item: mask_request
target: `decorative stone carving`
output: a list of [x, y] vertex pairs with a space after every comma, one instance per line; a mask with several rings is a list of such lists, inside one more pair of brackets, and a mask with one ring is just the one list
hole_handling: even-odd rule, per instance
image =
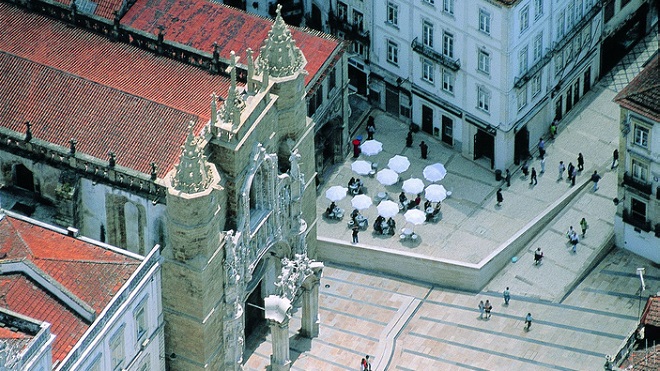
[[208, 188], [213, 178], [211, 169], [199, 145], [199, 139], [193, 133], [193, 123], [191, 122], [188, 128], [189, 130], [186, 140], [182, 148], [182, 152], [179, 163], [175, 166], [175, 170], [171, 182], [174, 189], [190, 194], [199, 192]]
[[240, 124], [240, 115], [246, 106], [240, 94], [237, 94], [236, 66], [237, 60], [235, 52], [231, 51], [229, 71], [230, 75], [230, 87], [228, 93], [227, 98], [218, 113], [219, 120], [225, 123], [231, 124], [232, 130], [235, 130]]
[[281, 15], [281, 10], [282, 6], [278, 3], [276, 11], [276, 16], [275, 21], [260, 51], [260, 66], [265, 76], [267, 72], [274, 77], [283, 77], [290, 76], [302, 69], [306, 63], [305, 58], [293, 39], [290, 31], [284, 21]]
[[286, 258], [286, 257], [282, 259], [282, 273], [275, 284], [278, 289], [278, 295], [286, 298], [293, 302], [296, 296], [298, 290], [302, 285], [306, 278], [314, 273], [310, 266], [312, 260], [306, 255], [296, 253], [293, 260]]

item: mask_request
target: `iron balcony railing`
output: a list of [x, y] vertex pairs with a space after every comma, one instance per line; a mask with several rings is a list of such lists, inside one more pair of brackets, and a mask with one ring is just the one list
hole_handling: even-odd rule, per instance
[[648, 195], [652, 195], [652, 183], [641, 180], [634, 177], [627, 172], [624, 172], [624, 178], [623, 183], [625, 186], [633, 188]]
[[458, 71], [460, 68], [460, 60], [450, 58], [432, 48], [425, 45], [419, 42], [417, 36], [412, 42], [411, 46], [414, 51], [454, 71]]

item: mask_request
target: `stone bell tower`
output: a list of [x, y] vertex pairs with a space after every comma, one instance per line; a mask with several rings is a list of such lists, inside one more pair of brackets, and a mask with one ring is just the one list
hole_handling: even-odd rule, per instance
[[163, 252], [165, 263], [163, 267], [163, 302], [165, 326], [166, 350], [170, 370], [220, 370], [222, 357], [222, 312], [223, 280], [222, 267], [224, 239], [221, 232], [224, 226], [226, 195], [219, 183], [220, 177], [215, 165], [208, 162], [203, 152], [207, 142], [203, 137], [194, 135], [191, 124], [178, 164], [164, 179], [167, 189], [167, 225], [168, 243]]

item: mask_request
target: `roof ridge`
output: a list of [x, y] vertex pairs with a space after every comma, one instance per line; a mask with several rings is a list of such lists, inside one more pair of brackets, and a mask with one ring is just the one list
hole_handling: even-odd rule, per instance
[[[0, 53], [12, 57], [19, 59], [31, 64], [37, 65], [49, 70], [64, 74], [65, 75], [105, 88], [145, 101], [154, 103], [166, 107], [170, 108], [179, 112], [195, 116], [198, 120], [202, 118], [196, 113], [181, 109], [156, 100], [150, 99], [107, 84], [101, 83], [74, 73], [41, 63], [9, 52], [4, 50], [0, 50]], [[172, 60], [178, 63], [182, 63], [175, 60]], [[84, 31], [92, 33], [87, 30]]]
[[70, 262], [75, 263], [98, 264], [102, 264], [125, 265], [138, 265], [142, 262], [138, 261], [133, 262], [129, 261], [95, 261], [87, 259], [66, 259], [48, 258], [36, 257], [35, 260], [47, 261], [52, 262]]

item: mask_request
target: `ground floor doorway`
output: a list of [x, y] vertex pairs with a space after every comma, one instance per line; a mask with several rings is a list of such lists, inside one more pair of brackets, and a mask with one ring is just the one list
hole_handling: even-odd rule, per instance
[[474, 160], [476, 160], [483, 157], [484, 158], [490, 159], [491, 167], [492, 169], [494, 166], [494, 136], [490, 134], [483, 129], [477, 128], [477, 132], [474, 136]]
[[386, 89], [385, 104], [386, 112], [393, 115], [397, 118], [399, 115], [399, 96], [397, 88], [394, 85], [386, 84]]
[[426, 105], [422, 105], [422, 124], [421, 129], [425, 132], [431, 134], [433, 133], [433, 109], [430, 107]]
[[529, 131], [525, 125], [516, 133], [514, 147], [514, 162], [517, 166], [522, 162], [529, 157], [529, 150], [530, 146], [529, 139]]
[[442, 142], [451, 145], [449, 146], [453, 146], [453, 120], [449, 117], [445, 115], [442, 115], [442, 133], [441, 138]]
[[348, 74], [350, 85], [356, 89], [358, 94], [367, 97], [367, 74], [363, 71], [356, 67], [349, 64], [348, 67]]

